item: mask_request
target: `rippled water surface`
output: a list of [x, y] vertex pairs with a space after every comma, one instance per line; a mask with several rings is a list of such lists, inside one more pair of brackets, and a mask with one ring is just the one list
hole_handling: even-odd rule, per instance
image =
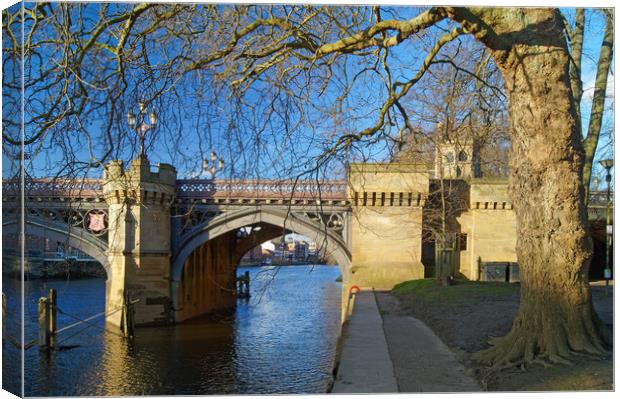
[[[131, 343], [118, 336], [116, 330], [104, 331], [103, 320], [97, 320], [94, 327], [85, 325], [60, 334], [59, 341], [62, 350], [47, 353], [34, 348], [26, 351], [25, 392], [29, 396], [194, 394], [255, 393], [324, 393], [331, 381], [331, 372], [340, 325], [340, 283], [334, 282], [340, 273], [337, 267], [323, 266], [287, 266], [289, 267], [239, 268], [239, 275], [248, 269], [252, 277], [252, 298], [238, 301], [236, 314], [220, 322], [198, 320], [171, 327], [137, 329], [135, 340]], [[28, 282], [26, 286], [26, 341], [36, 338], [36, 302], [50, 287], [58, 290], [58, 306], [67, 313], [83, 318], [104, 310], [105, 281], [96, 279], [70, 281]], [[17, 350], [5, 345], [3, 364], [3, 386], [18, 389], [18, 375], [19, 359]], [[9, 308], [14, 308], [18, 283], [5, 279], [3, 289], [9, 295]], [[59, 328], [75, 321], [61, 313], [58, 319]], [[13, 324], [11, 334], [18, 336], [17, 324]]]

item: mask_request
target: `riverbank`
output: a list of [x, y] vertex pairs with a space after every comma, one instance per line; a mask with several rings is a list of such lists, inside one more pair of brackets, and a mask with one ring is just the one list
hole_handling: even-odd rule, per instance
[[[378, 303], [383, 314], [396, 314], [402, 317], [412, 316], [421, 320], [433, 330], [437, 335], [456, 355], [459, 360], [478, 381], [483, 389], [491, 391], [550, 391], [573, 390], [613, 390], [613, 360], [611, 352], [603, 358], [594, 360], [588, 359], [578, 359], [572, 367], [557, 365], [546, 368], [539, 366], [529, 366], [525, 369], [517, 368], [505, 370], [499, 373], [489, 374], [488, 369], [472, 360], [472, 354], [489, 346], [487, 342], [490, 336], [504, 336], [510, 329], [519, 305], [519, 284], [485, 283], [459, 281], [456, 285], [442, 286], [437, 284], [432, 280], [419, 280], [402, 284], [389, 293], [378, 293]], [[606, 294], [606, 286], [592, 286], [592, 294], [594, 306], [604, 323], [612, 330], [613, 326], [613, 286]]]
[[[95, 260], [89, 261], [77, 260], [71, 259], [50, 261], [41, 259], [26, 259], [24, 263], [24, 276], [26, 280], [46, 279], [107, 278], [105, 269]], [[4, 278], [8, 278], [21, 279], [21, 268], [22, 263], [18, 257], [6, 256], [2, 256], [2, 273]]]
[[[356, 304], [351, 318], [343, 332], [336, 378], [332, 393], [422, 392], [525, 391], [613, 391], [613, 352], [599, 359], [576, 359], [573, 366], [556, 365], [546, 368], [539, 366], [508, 369], [491, 374], [488, 368], [472, 360], [472, 354], [489, 346], [488, 337], [505, 335], [510, 329], [519, 305], [519, 284], [487, 283], [459, 281], [455, 285], [443, 286], [436, 284], [434, 280], [418, 280], [402, 284], [390, 292], [364, 292], [357, 295], [364, 300]], [[594, 306], [602, 320], [611, 330], [613, 326], [613, 287], [595, 286], [591, 287]]]

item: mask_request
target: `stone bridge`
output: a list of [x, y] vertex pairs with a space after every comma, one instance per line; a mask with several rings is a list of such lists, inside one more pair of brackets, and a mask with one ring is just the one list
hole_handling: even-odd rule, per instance
[[[80, 250], [98, 261], [106, 271], [106, 309], [121, 307], [126, 293], [139, 301], [136, 307], [136, 324], [147, 325], [180, 322], [202, 314], [234, 307], [236, 266], [247, 251], [264, 242], [290, 232], [299, 233], [318, 243], [324, 255], [340, 266], [343, 278], [343, 298], [352, 283], [363, 287], [390, 288], [398, 282], [425, 277], [435, 259], [425, 259], [424, 226], [433, 180], [424, 166], [404, 164], [352, 164], [347, 181], [283, 180], [177, 180], [175, 168], [163, 163], [153, 170], [147, 160], [136, 159], [125, 169], [119, 160], [106, 165], [103, 179], [64, 180], [60, 179], [29, 179], [23, 190], [25, 236], [42, 236]], [[462, 238], [454, 271], [472, 279], [480, 277], [474, 259], [516, 261], [514, 212], [506, 195], [506, 181], [471, 179], [467, 184], [467, 206], [457, 218]], [[21, 218], [19, 185], [3, 181], [3, 234], [18, 234]], [[591, 202], [592, 218], [599, 219], [606, 204], [600, 202], [601, 193], [594, 193]], [[489, 220], [502, 227], [501, 232], [490, 233], [483, 225]], [[110, 323], [121, 325], [120, 311], [108, 317]]]

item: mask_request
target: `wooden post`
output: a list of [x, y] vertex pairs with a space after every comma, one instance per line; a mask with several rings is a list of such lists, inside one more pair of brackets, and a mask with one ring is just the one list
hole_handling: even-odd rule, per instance
[[47, 303], [49, 319], [48, 320], [48, 331], [50, 346], [55, 347], [56, 336], [57, 324], [57, 294], [55, 289], [50, 289], [48, 294]]
[[250, 276], [249, 271], [245, 271], [244, 275], [245, 287], [244, 297], [249, 298], [250, 296]]
[[6, 331], [6, 297], [4, 293], [2, 293], [2, 334], [3, 344], [5, 339]]
[[127, 299], [127, 295], [126, 291], [123, 295], [122, 314], [121, 324], [121, 328], [123, 335], [123, 336], [127, 337], [128, 335], [128, 306]]
[[128, 306], [129, 322], [128, 327], [129, 325], [129, 337], [133, 338], [134, 336], [135, 320], [135, 307], [133, 302], [130, 296], [128, 294]]
[[42, 347], [49, 348], [50, 345], [49, 328], [50, 319], [49, 314], [48, 299], [44, 297], [40, 297], [38, 304], [38, 319], [39, 341], [39, 346]]
[[134, 337], [134, 313], [133, 304], [131, 303], [131, 299], [128, 292], [125, 292], [123, 297], [122, 318], [122, 332], [125, 337]]

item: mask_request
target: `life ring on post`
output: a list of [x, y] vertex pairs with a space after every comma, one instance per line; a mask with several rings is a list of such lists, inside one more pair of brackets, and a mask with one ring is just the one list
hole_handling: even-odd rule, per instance
[[[351, 296], [360, 292], [361, 291], [360, 287], [356, 285], [352, 285], [349, 289], [349, 296]], [[355, 291], [355, 292], [352, 291], [356, 290]]]

